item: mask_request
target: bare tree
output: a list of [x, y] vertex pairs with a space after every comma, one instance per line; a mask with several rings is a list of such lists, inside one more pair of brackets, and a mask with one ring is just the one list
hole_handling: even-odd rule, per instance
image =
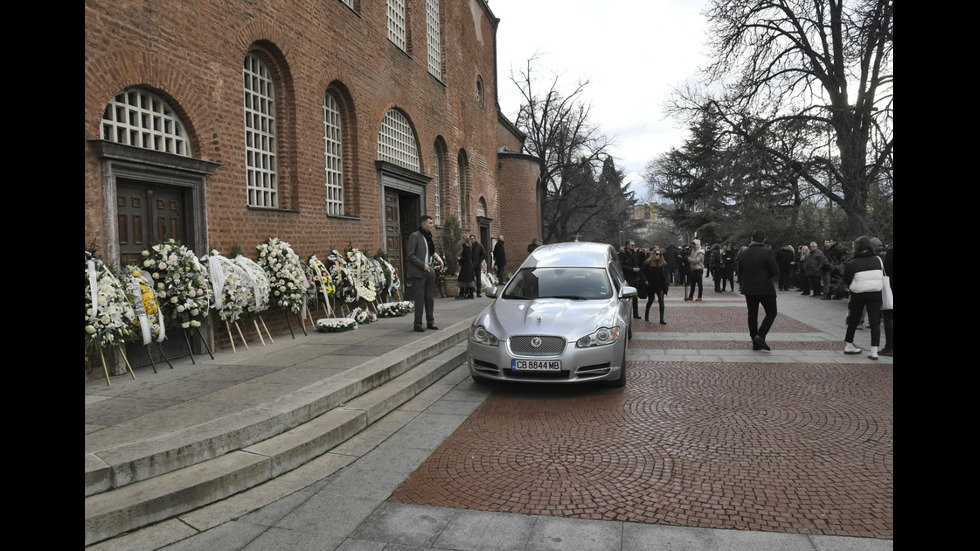
[[[892, 81], [893, 17], [892, 0], [714, 0], [706, 14], [711, 24], [713, 60], [705, 71], [706, 80], [702, 88], [679, 91], [671, 110], [676, 114], [689, 114], [692, 119], [705, 112], [713, 113], [728, 131], [782, 165], [782, 169], [807, 183], [845, 211], [852, 236], [868, 233], [867, 214], [869, 191], [886, 179], [890, 188], [893, 143], [892, 126]], [[787, 149], [778, 144], [805, 141], [808, 147]], [[793, 139], [778, 138], [792, 132]], [[831, 142], [836, 146], [837, 156], [832, 154]]]
[[600, 196], [587, 190], [595, 183], [591, 175], [600, 171], [611, 142], [589, 120], [591, 105], [582, 101], [583, 92], [589, 81], [581, 82], [567, 95], [559, 89], [559, 75], [555, 75], [541, 94], [537, 89], [538, 80], [534, 70], [535, 55], [528, 60], [525, 70], [516, 75], [512, 71], [511, 80], [519, 89], [522, 100], [515, 124], [527, 137], [524, 146], [528, 154], [538, 157], [541, 175], [538, 184], [538, 192], [541, 196], [543, 233], [545, 242], [570, 240], [602, 212]]

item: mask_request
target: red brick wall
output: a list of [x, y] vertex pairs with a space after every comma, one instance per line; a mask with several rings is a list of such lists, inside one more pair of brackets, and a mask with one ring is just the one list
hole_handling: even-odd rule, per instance
[[[532, 238], [541, 236], [541, 217], [540, 202], [536, 190], [536, 182], [540, 173], [539, 164], [535, 158], [525, 154], [500, 152], [498, 156], [500, 167], [498, 174], [500, 205], [499, 210], [504, 214], [499, 233], [503, 233], [507, 254], [507, 270], [512, 272], [527, 258], [526, 249]], [[521, 214], [512, 216], [508, 213]]]
[[[483, 195], [492, 209], [495, 186], [496, 123], [494, 57], [495, 26], [481, 0], [442, 1], [444, 76], [442, 83], [429, 74], [426, 66], [424, 0], [408, 0], [412, 49], [407, 55], [387, 40], [385, 2], [362, 2], [358, 13], [337, 0], [299, 3], [285, 0], [248, 3], [215, 0], [126, 2], [97, 0], [86, 3], [86, 68], [85, 139], [98, 138], [101, 113], [114, 94], [130, 86], [145, 86], [167, 99], [191, 132], [192, 156], [223, 164], [207, 181], [208, 245], [225, 253], [235, 243], [248, 252], [271, 235], [291, 243], [299, 256], [322, 255], [350, 244], [372, 254], [381, 246], [380, 194], [375, 163], [378, 131], [385, 111], [396, 107], [405, 113], [417, 134], [422, 173], [431, 176], [432, 148], [437, 135], [448, 144], [449, 178], [453, 186], [458, 178], [455, 160], [462, 149], [470, 160], [472, 187], [470, 213], [476, 214], [475, 202]], [[246, 208], [242, 65], [245, 54], [259, 44], [279, 78], [277, 89], [280, 211]], [[348, 92], [349, 165], [345, 183], [350, 190], [347, 203], [354, 220], [325, 216], [322, 104], [325, 89], [335, 83]], [[86, 243], [104, 240], [100, 168], [86, 145]], [[476, 100], [476, 80], [481, 77], [486, 92], [482, 108]]]
[[[385, 1], [355, 2], [356, 12], [338, 0], [267, 0], [259, 3], [226, 0], [88, 0], [85, 5], [85, 140], [97, 139], [104, 108], [116, 93], [135, 85], [163, 96], [187, 127], [192, 157], [222, 164], [206, 182], [207, 246], [226, 254], [237, 244], [248, 257], [256, 258], [255, 246], [274, 236], [287, 241], [303, 259], [314, 253], [322, 258], [350, 244], [371, 255], [383, 246], [379, 176], [375, 163], [378, 133], [385, 112], [396, 107], [407, 116], [416, 134], [422, 175], [432, 176], [432, 146], [440, 136], [447, 146], [449, 194], [455, 206], [458, 154], [464, 149], [469, 160], [472, 188], [465, 227], [476, 228], [476, 201], [485, 198], [493, 233], [509, 234], [508, 223], [535, 225], [537, 211], [522, 193], [519, 179], [530, 174], [525, 168], [498, 171], [497, 78], [494, 59], [497, 21], [483, 0], [441, 0], [444, 78], [440, 81], [427, 72], [425, 0], [407, 0], [410, 52], [404, 52], [388, 41]], [[279, 210], [249, 209], [246, 204], [242, 65], [246, 53], [257, 49], [277, 78]], [[327, 87], [338, 91], [345, 117], [345, 201], [350, 217], [326, 217], [325, 208], [322, 102]], [[100, 161], [86, 141], [85, 168], [85, 245], [95, 244], [104, 252], [107, 230], [116, 222], [106, 218], [106, 202]], [[513, 244], [535, 233], [530, 227], [507, 239]], [[507, 181], [508, 193], [498, 193], [498, 175]], [[477, 79], [483, 82], [484, 101], [477, 102]], [[426, 200], [429, 212], [435, 196], [430, 186]], [[512, 135], [505, 146], [515, 148]]]

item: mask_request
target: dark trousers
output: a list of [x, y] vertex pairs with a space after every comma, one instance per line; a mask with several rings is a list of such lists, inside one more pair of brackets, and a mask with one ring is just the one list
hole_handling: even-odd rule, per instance
[[[770, 329], [777, 315], [777, 299], [776, 295], [745, 295], [748, 312], [748, 325], [750, 337], [754, 337], [757, 335], [764, 340]], [[758, 316], [760, 303], [765, 313], [761, 326], [758, 323]]]
[[703, 292], [703, 269], [701, 270], [692, 270], [690, 273], [690, 287], [689, 298], [693, 298], [696, 284], [698, 293], [698, 298], [702, 298]]
[[868, 322], [871, 324], [871, 346], [879, 347], [881, 330], [880, 325], [880, 319], [881, 291], [876, 292], [856, 293], [851, 293], [848, 305], [848, 310], [847, 325], [845, 335], [845, 342], [853, 343], [853, 341], [857, 326], [865, 308], [867, 309]]
[[660, 320], [664, 321], [664, 312], [665, 308], [664, 299], [664, 291], [659, 290], [655, 292], [650, 291], [648, 297], [646, 306], [644, 319], [649, 322], [649, 313], [655, 297], [659, 305], [659, 310]]
[[821, 275], [815, 276], [806, 276], [809, 283], [809, 289], [812, 295], [821, 295]]
[[435, 274], [434, 270], [430, 270], [424, 278], [411, 278], [414, 303], [414, 324], [417, 328], [422, 326], [423, 312], [424, 311], [427, 324], [434, 324], [434, 306]]
[[496, 270], [498, 282], [498, 286], [502, 286], [506, 283], [504, 279], [505, 269], [505, 264], [501, 263], [496, 265]]
[[474, 265], [474, 280], [476, 291], [476, 295], [479, 296], [481, 295], [482, 282], [481, 278], [482, 270], [480, 265]]

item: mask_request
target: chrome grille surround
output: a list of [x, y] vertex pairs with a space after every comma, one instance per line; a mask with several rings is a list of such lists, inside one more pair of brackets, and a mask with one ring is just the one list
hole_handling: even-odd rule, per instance
[[[557, 356], [563, 354], [566, 345], [566, 341], [564, 337], [556, 336], [534, 335], [511, 336], [508, 341], [508, 346], [511, 353], [515, 355], [528, 356]], [[535, 347], [532, 343], [536, 339], [540, 340], [539, 346]]]

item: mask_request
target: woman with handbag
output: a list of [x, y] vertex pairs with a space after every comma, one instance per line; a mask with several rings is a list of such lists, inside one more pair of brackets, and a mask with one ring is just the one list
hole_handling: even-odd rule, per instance
[[878, 360], [878, 348], [880, 340], [880, 309], [882, 302], [884, 267], [880, 257], [875, 254], [874, 245], [870, 237], [860, 236], [853, 243], [854, 257], [844, 266], [843, 281], [850, 291], [844, 354], [858, 354], [863, 350], [853, 345], [853, 340], [862, 312], [866, 308], [871, 330], [871, 349], [867, 357], [873, 360]]
[[655, 248], [652, 253], [644, 262], [641, 267], [640, 271], [646, 282], [647, 290], [647, 302], [645, 310], [645, 321], [649, 321], [649, 312], [655, 295], [659, 304], [660, 320], [660, 324], [666, 324], [664, 317], [664, 296], [668, 289], [666, 262], [663, 251], [659, 248]]

